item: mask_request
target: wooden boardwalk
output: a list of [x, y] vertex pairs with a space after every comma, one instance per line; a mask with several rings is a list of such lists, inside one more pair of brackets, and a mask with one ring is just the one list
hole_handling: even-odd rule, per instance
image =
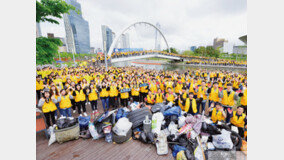
[[[60, 144], [56, 142], [48, 147], [48, 140], [45, 136], [43, 132], [36, 134], [36, 155], [38, 160], [53, 160], [57, 159], [64, 160], [78, 159], [95, 160], [139, 160], [146, 159], [153, 160], [162, 159], [174, 159], [171, 153], [171, 151], [169, 148], [169, 154], [162, 156], [157, 155], [155, 145], [151, 144], [145, 144], [137, 140], [131, 140], [122, 144], [117, 144], [109, 143], [105, 142], [104, 138], [97, 140], [87, 139], [85, 140], [81, 138], [80, 139], [67, 142]], [[99, 112], [102, 112], [102, 106], [99, 100], [98, 105]], [[87, 113], [92, 112], [90, 107], [88, 104], [87, 109]], [[73, 116], [78, 116], [78, 113]]]

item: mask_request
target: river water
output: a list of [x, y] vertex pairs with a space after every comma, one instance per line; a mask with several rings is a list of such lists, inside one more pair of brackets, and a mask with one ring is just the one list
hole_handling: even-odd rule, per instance
[[[160, 61], [142, 60], [132, 60], [134, 61], [129, 61], [113, 63], [112, 65], [116, 67], [134, 66], [146, 68], [145, 69], [165, 70], [175, 70], [180, 71], [193, 70], [202, 69], [206, 69], [211, 71], [222, 70], [230, 71], [238, 73], [246, 73], [248, 69], [244, 68], [240, 68], [224, 67], [219, 67], [213, 66], [215, 67], [209, 66], [211, 67], [205, 66], [195, 66], [184, 64], [172, 64], [164, 63]], [[155, 64], [150, 64], [152, 63], [162, 63], [157, 65]], [[139, 63], [144, 63], [142, 64], [137, 64]], [[146, 63], [151, 63], [149, 64], [144, 64]]]

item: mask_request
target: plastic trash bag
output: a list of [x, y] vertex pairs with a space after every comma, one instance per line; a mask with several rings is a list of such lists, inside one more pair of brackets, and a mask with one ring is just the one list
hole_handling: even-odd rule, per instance
[[145, 132], [140, 132], [139, 140], [144, 143], [147, 143], [147, 136]]
[[185, 124], [185, 117], [184, 116], [180, 116], [179, 118], [178, 116], [178, 127], [180, 128], [184, 126]]
[[67, 118], [60, 117], [56, 122], [56, 125], [58, 126], [58, 130], [59, 129], [67, 128], [68, 126], [68, 122]]
[[93, 123], [89, 123], [89, 129], [90, 133], [94, 140], [100, 139], [99, 138], [99, 136], [97, 131]]
[[172, 107], [164, 111], [163, 115], [166, 116], [177, 115], [179, 117], [181, 114], [181, 108], [178, 106], [174, 106], [176, 107]]
[[190, 151], [190, 150], [187, 149], [185, 152], [185, 153], [187, 160], [194, 160], [194, 156], [193, 155]]
[[128, 113], [122, 108], [119, 108], [116, 115], [116, 120], [118, 120], [123, 117], [126, 117]]
[[161, 129], [162, 122], [164, 119], [164, 117], [162, 113], [160, 112], [156, 112], [158, 113], [154, 113], [152, 117], [151, 132], [154, 133], [159, 134]]
[[195, 121], [197, 121], [195, 117], [189, 114], [189, 116], [188, 114], [185, 120], [185, 122], [189, 124], [192, 123], [193, 123], [193, 124], [197, 122]]
[[78, 119], [79, 125], [81, 130], [87, 129], [88, 125], [89, 125], [90, 117], [90, 116], [85, 117], [81, 116], [79, 116]]
[[205, 160], [205, 156], [203, 151], [200, 145], [198, 145], [195, 150], [194, 152], [194, 156], [196, 160]]
[[156, 144], [157, 152], [158, 155], [164, 155], [168, 154], [168, 148], [167, 137], [165, 133], [165, 132], [162, 131], [157, 137], [156, 143], [154, 144]]
[[185, 154], [185, 151], [182, 150], [178, 152], [177, 155], [176, 160], [187, 160], [187, 158]]
[[148, 132], [147, 134], [146, 132], [147, 140], [148, 143], [153, 143], [154, 145], [154, 134], [152, 132]]
[[156, 104], [151, 107], [151, 111], [154, 113], [159, 112], [165, 105], [162, 103], [158, 103]]
[[178, 152], [183, 151], [181, 150], [185, 151], [187, 149], [185, 147], [178, 145], [174, 145], [172, 150], [172, 154], [175, 159], [176, 157]]
[[178, 135], [185, 134], [187, 134], [191, 129], [192, 131], [192, 127], [188, 124], [185, 124], [183, 127], [178, 130]]
[[132, 102], [134, 103], [130, 104], [130, 108], [132, 112], [133, 111], [139, 108], [137, 107], [139, 103], [137, 102]]
[[50, 138], [48, 143], [48, 147], [49, 146], [55, 142], [56, 142], [56, 139], [54, 129], [55, 128], [51, 127], [49, 128], [50, 132]]
[[116, 135], [122, 136], [126, 136], [127, 133], [132, 126], [132, 124], [129, 120], [128, 118], [124, 117], [122, 118], [120, 118], [117, 122], [113, 128], [113, 132], [117, 134]]
[[176, 134], [178, 131], [177, 126], [178, 125], [173, 122], [171, 122], [168, 127], [168, 131], [169, 130], [171, 134]]
[[227, 149], [231, 150], [233, 147], [233, 143], [231, 139], [231, 132], [227, 131], [224, 128], [223, 130], [222, 128], [221, 133], [222, 134], [216, 135], [211, 136], [213, 137], [213, 145], [216, 147], [214, 148], [223, 149]]
[[105, 141], [108, 143], [112, 143], [112, 133], [110, 132], [111, 133], [107, 133], [105, 136]]

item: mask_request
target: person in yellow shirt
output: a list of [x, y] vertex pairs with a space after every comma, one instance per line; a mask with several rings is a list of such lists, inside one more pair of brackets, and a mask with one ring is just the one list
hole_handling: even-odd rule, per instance
[[86, 109], [86, 90], [81, 88], [81, 85], [80, 84], [76, 84], [75, 88], [75, 92], [74, 90], [72, 96], [76, 97], [75, 98], [75, 104], [76, 104], [79, 115], [82, 116], [81, 112], [81, 108], [83, 109], [84, 115], [85, 116], [87, 116]]
[[46, 120], [47, 126], [48, 127], [52, 126], [51, 125], [50, 120], [52, 123], [54, 127], [56, 124], [55, 117], [55, 113], [57, 109], [56, 105], [57, 101], [55, 97], [55, 95], [51, 96], [50, 93], [49, 89], [45, 89], [44, 88], [43, 95], [39, 101], [38, 106], [41, 107], [42, 107], [42, 111], [44, 114]]
[[96, 87], [92, 84], [90, 84], [90, 85], [86, 90], [86, 91], [88, 98], [89, 102], [90, 102], [93, 113], [97, 112], [97, 107], [98, 93], [99, 93]]
[[245, 82], [242, 87], [242, 89], [240, 93], [239, 94], [240, 99], [241, 97], [241, 102], [240, 100], [241, 105], [244, 109], [244, 112], [247, 116], [247, 87], [246, 89], [247, 86]]
[[72, 120], [71, 108], [72, 104], [71, 103], [71, 99], [73, 99], [73, 97], [69, 91], [69, 93], [64, 89], [63, 88], [60, 92], [60, 96], [57, 98], [57, 102], [59, 103], [59, 105], [62, 115], [60, 116], [71, 118]]
[[197, 106], [196, 99], [193, 98], [194, 96], [193, 92], [190, 92], [187, 98], [185, 99], [182, 97], [180, 97], [180, 103], [183, 105], [184, 111], [192, 115], [194, 115], [198, 114], [197, 110]]
[[40, 75], [39, 74], [36, 78], [36, 90], [37, 102], [37, 104], [40, 99], [41, 97], [41, 91], [42, 91], [44, 87], [43, 82]]
[[136, 83], [131, 85], [131, 95], [133, 99], [133, 101], [138, 102], [140, 102], [140, 97], [139, 99], [140, 92], [139, 94], [140, 89], [139, 84], [137, 81]]
[[145, 100], [147, 105], [154, 105], [155, 103], [155, 95], [153, 94], [152, 93], [150, 89], [147, 96], [146, 95], [146, 100]]
[[[206, 82], [204, 81], [202, 81], [201, 84], [202, 85], [198, 87], [195, 92], [197, 93], [197, 105], [198, 113], [201, 113], [204, 111], [205, 111], [205, 105], [207, 101], [207, 94], [208, 96], [207, 90], [208, 88], [206, 86]], [[201, 112], [200, 112], [200, 106], [202, 107]]]
[[123, 107], [127, 107], [128, 105], [129, 97], [129, 93], [131, 89], [130, 89], [128, 84], [125, 82], [120, 86], [119, 90], [120, 88], [120, 94], [121, 104]]
[[112, 105], [113, 109], [114, 109], [118, 108], [119, 104], [118, 103], [118, 99], [119, 87], [118, 87], [116, 82], [114, 81], [113, 81], [110, 87], [109, 93], [110, 99], [109, 97], [110, 105], [111, 107]]
[[217, 102], [215, 105], [215, 107], [213, 103], [212, 103], [210, 107], [207, 109], [209, 113], [209, 117], [210, 116], [212, 121], [214, 121], [212, 122], [216, 124], [220, 121], [221, 121], [225, 122], [226, 116], [227, 118], [226, 112], [225, 112], [221, 103]]
[[156, 95], [156, 103], [163, 103], [164, 99], [164, 93], [163, 93], [161, 88], [158, 88], [158, 93]]
[[243, 138], [244, 138], [244, 134], [245, 130], [247, 127], [247, 118], [246, 114], [242, 113], [244, 112], [244, 108], [240, 106], [238, 106], [236, 111], [233, 111], [233, 114], [231, 115], [230, 122], [232, 124], [228, 126], [232, 126], [232, 125], [238, 127], [238, 134]]

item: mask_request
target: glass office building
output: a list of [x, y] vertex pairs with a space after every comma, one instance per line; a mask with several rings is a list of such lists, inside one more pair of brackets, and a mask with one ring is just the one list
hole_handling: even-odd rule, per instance
[[80, 11], [80, 14], [73, 10], [70, 10], [70, 14], [65, 14], [63, 18], [64, 18], [64, 20], [66, 35], [67, 46], [68, 52], [74, 52], [75, 49], [75, 53], [90, 53], [90, 39], [89, 26], [88, 21], [84, 20], [82, 16], [82, 12], [80, 3], [79, 3], [75, 0], [65, 0], [68, 4], [73, 5], [76, 9]]
[[106, 52], [108, 52], [111, 45], [113, 41], [113, 33], [111, 29], [107, 26], [105, 25], [103, 25], [101, 26], [102, 32], [103, 46], [104, 52], [108, 53]]

